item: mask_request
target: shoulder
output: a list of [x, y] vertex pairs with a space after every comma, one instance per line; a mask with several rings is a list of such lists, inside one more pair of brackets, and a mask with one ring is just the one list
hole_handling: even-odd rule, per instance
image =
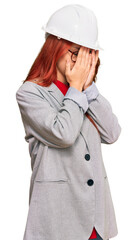
[[39, 95], [41, 95], [44, 90], [45, 95], [47, 92], [48, 94], [48, 89], [47, 91], [46, 87], [43, 87], [39, 85], [36, 83], [34, 82], [36, 81], [27, 81], [25, 82], [18, 88], [16, 92], [16, 96], [21, 93], [23, 94], [32, 93]]
[[32, 89], [37, 88], [38, 84], [37, 84], [33, 81], [27, 81], [23, 83], [22, 84], [18, 89], [17, 91], [22, 90]]

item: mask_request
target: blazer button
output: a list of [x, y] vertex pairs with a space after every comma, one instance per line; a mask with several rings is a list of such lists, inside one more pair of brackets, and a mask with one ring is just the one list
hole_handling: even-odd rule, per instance
[[95, 183], [94, 182], [92, 179], [89, 179], [87, 182], [88, 185], [91, 186]]
[[86, 153], [85, 158], [87, 161], [90, 160], [90, 156], [91, 155], [87, 154]]

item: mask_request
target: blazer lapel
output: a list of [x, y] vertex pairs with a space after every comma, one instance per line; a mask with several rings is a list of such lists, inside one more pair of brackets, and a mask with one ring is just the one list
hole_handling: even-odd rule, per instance
[[57, 105], [62, 106], [62, 102], [64, 97], [64, 95], [56, 85], [55, 83], [54, 85], [53, 81], [50, 86], [46, 87], [46, 89], [49, 93], [51, 96], [51, 97], [55, 99], [57, 103]]

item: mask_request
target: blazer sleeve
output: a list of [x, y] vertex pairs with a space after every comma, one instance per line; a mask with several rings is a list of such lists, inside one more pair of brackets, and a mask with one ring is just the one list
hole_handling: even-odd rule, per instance
[[89, 105], [88, 110], [88, 112], [92, 118], [95, 122], [99, 130], [101, 138], [101, 143], [107, 144], [111, 144], [115, 142], [118, 138], [122, 130], [117, 117], [113, 112], [111, 105], [107, 99], [103, 96], [100, 93], [95, 83], [91, 83], [93, 84], [87, 88], [84, 93], [86, 94], [88, 101]]
[[89, 105], [94, 99], [96, 99], [99, 94], [98, 88], [96, 86], [94, 81], [93, 80], [92, 84], [83, 91], [82, 92], [86, 95], [88, 102]]
[[66, 148], [70, 146], [74, 143], [80, 132], [83, 122], [84, 118], [84, 114], [88, 108], [88, 104], [87, 97], [81, 92], [74, 88], [72, 88], [73, 95], [71, 93], [71, 89], [69, 89], [69, 93], [65, 96], [62, 102], [63, 104], [58, 111], [54, 108], [46, 98], [40, 93], [38, 88], [32, 85], [28, 88], [24, 86], [21, 86], [16, 93], [16, 98], [20, 111], [25, 130], [26, 134], [25, 140], [28, 142], [31, 137], [33, 136], [44, 144], [50, 147], [59, 148]]

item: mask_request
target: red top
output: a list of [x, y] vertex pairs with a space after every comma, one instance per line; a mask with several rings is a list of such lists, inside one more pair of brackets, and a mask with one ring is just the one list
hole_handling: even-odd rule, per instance
[[[56, 84], [56, 85], [61, 91], [64, 95], [65, 95], [69, 87], [69, 86], [58, 80], [52, 82], [55, 84]], [[96, 239], [97, 238], [97, 234], [95, 229], [94, 227], [92, 233], [89, 238], [90, 239]]]

